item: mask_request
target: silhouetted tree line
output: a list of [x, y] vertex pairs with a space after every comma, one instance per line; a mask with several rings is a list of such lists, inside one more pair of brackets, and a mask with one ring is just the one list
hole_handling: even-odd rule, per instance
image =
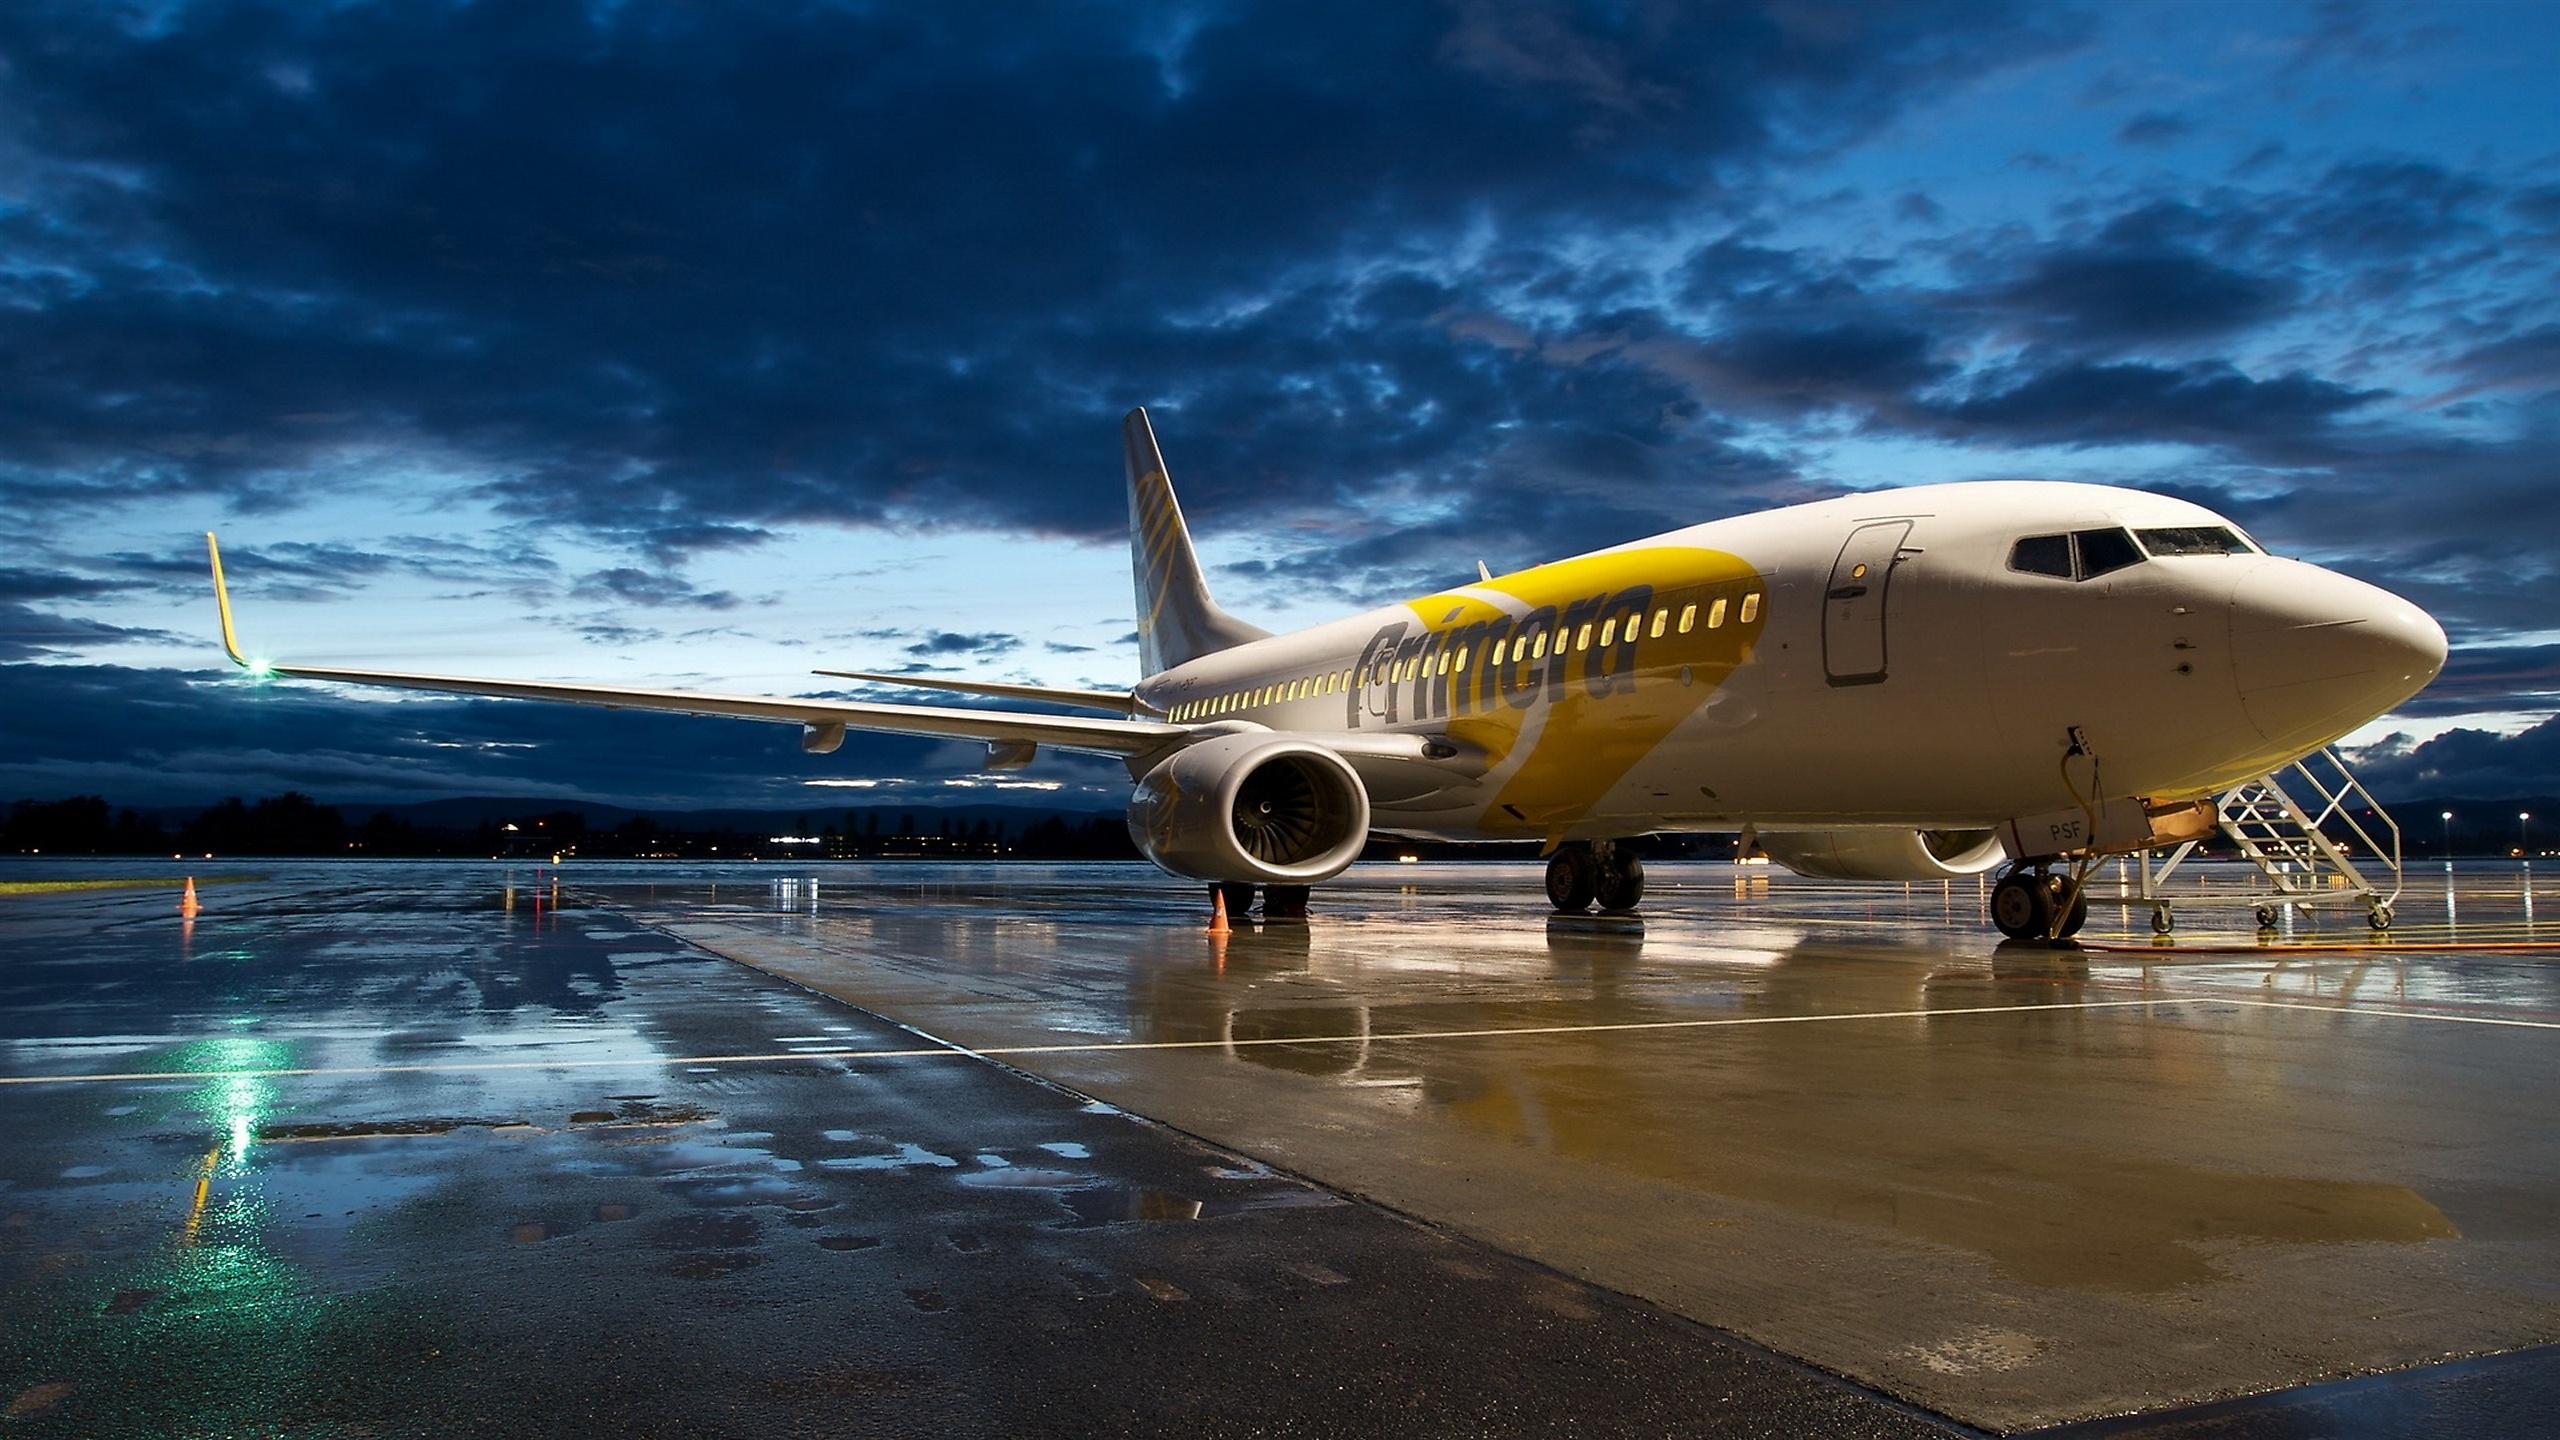
[[1136, 853], [1118, 817], [1042, 817], [1014, 836], [1007, 821], [898, 813], [888, 821], [877, 811], [849, 810], [836, 822], [813, 825], [811, 816], [797, 816], [792, 832], [803, 844], [779, 844], [769, 833], [720, 828], [680, 829], [640, 815], [603, 829], [575, 810], [539, 812], [488, 820], [469, 828], [422, 825], [380, 810], [354, 826], [337, 810], [295, 791], [250, 802], [233, 796], [176, 824], [129, 807], [119, 810], [98, 796], [16, 801], [0, 820], [0, 853], [305, 856], [364, 855], [401, 858], [577, 855], [592, 858], [1111, 858], [1134, 858]]

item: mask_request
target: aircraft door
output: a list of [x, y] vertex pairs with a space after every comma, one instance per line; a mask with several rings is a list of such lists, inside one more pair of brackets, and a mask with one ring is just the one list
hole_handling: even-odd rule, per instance
[[1886, 678], [1887, 658], [1886, 628], [1888, 588], [1912, 521], [1866, 523], [1854, 530], [1836, 560], [1825, 593], [1823, 636], [1826, 674], [1831, 686], [1879, 683]]

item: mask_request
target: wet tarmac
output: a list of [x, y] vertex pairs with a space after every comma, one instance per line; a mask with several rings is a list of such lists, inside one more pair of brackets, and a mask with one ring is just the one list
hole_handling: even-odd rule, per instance
[[[2064, 1426], [2083, 1436], [2533, 1435], [2559, 1407], [2560, 1307], [2560, 951], [2560, 911], [2512, 866], [2414, 873], [2392, 948], [2256, 949], [2245, 909], [2182, 909], [2175, 949], [2154, 948], [2145, 911], [2100, 905], [2081, 953], [1994, 947], [1975, 886], [1838, 888], [1719, 865], [1658, 866], [1644, 922], [1548, 921], [1526, 867], [1367, 866], [1320, 892], [1313, 922], [1205, 934], [1197, 895], [1138, 867], [275, 866], [204, 892], [206, 914], [182, 925], [164, 888], [1, 896], [0, 1403], [29, 1434], [1962, 1434]], [[2283, 938], [2365, 945], [2362, 921], [2331, 914]], [[130, 866], [14, 868], [10, 878], [150, 873]]]

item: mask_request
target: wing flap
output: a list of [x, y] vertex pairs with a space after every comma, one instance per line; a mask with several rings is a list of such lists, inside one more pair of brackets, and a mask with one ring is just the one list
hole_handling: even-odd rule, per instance
[[1081, 690], [1001, 682], [952, 680], [911, 675], [826, 669], [817, 669], [812, 674], [999, 698], [1024, 700], [1135, 715], [1138, 703], [1130, 692]]

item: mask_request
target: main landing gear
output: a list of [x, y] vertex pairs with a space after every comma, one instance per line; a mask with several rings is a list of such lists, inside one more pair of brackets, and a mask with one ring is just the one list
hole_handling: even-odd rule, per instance
[[1611, 841], [1564, 843], [1550, 858], [1546, 874], [1546, 891], [1557, 911], [1570, 914], [1588, 911], [1596, 901], [1603, 913], [1623, 913], [1634, 910], [1643, 896], [1644, 872], [1639, 856]]
[[2014, 940], [2065, 939], [2077, 933], [2086, 922], [2088, 911], [2086, 894], [2072, 895], [2068, 913], [2062, 913], [2064, 897], [2070, 887], [2064, 877], [2050, 873], [2050, 859], [2024, 861], [2012, 866], [1995, 885], [1990, 901], [1991, 919], [2004, 936]]
[[1308, 917], [1311, 887], [1280, 885], [1257, 886], [1248, 882], [1224, 882], [1213, 887], [1224, 899], [1226, 912], [1233, 920], [1244, 921], [1252, 911], [1258, 891], [1261, 901], [1260, 919], [1264, 921], [1289, 921], [1304, 922]]

